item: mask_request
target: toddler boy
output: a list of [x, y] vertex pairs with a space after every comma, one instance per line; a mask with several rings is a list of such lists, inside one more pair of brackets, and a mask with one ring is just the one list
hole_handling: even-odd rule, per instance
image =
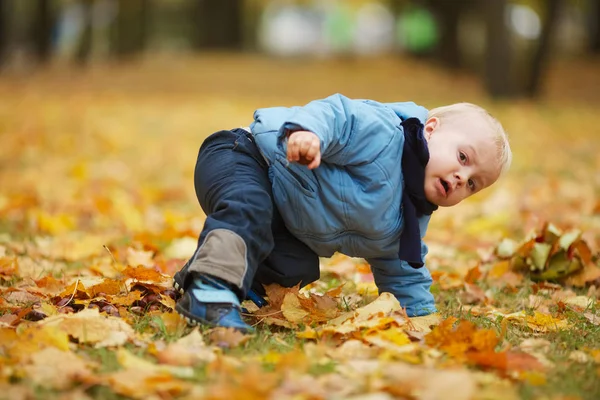
[[439, 206], [451, 206], [492, 185], [509, 166], [512, 156], [506, 135], [500, 123], [480, 107], [465, 102], [429, 110], [412, 103], [381, 103], [370, 100], [354, 100], [338, 94], [300, 107], [277, 107], [256, 110], [251, 127], [217, 132], [207, 138], [200, 148], [195, 171], [195, 187], [198, 200], [207, 217], [195, 254], [174, 277], [174, 286], [184, 292], [175, 309], [192, 324], [199, 323], [252, 331], [240, 316], [240, 300], [249, 298], [263, 305], [264, 284], [277, 283], [283, 286], [306, 285], [319, 278], [319, 257], [328, 257], [337, 252], [366, 259], [370, 264], [378, 290], [394, 294], [410, 316], [426, 315], [436, 310], [430, 289], [432, 278], [423, 262], [428, 249], [422, 241], [432, 212]]

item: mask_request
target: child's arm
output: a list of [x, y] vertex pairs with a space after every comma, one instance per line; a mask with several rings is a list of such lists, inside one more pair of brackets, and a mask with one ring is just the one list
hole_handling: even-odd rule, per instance
[[[380, 103], [367, 100], [356, 100], [350, 99], [340, 94], [335, 94], [324, 99], [313, 101], [302, 107], [293, 107], [279, 130], [278, 136], [281, 141], [288, 137], [291, 132], [300, 131], [306, 131], [314, 133], [320, 141], [320, 155], [323, 160], [333, 164], [346, 166], [371, 162], [389, 145], [392, 140], [399, 138], [396, 128], [399, 124], [400, 118], [392, 109]], [[407, 115], [427, 115], [427, 110], [410, 102], [405, 103], [398, 103], [397, 107]]]
[[[389, 292], [395, 295], [399, 301], [402, 307], [405, 307], [409, 316], [417, 316], [426, 315], [436, 311], [433, 295], [431, 294], [430, 289], [432, 282], [431, 275], [426, 266], [416, 269], [410, 266], [407, 262], [395, 257], [367, 259], [370, 264], [379, 292]], [[419, 226], [422, 239], [425, 235], [429, 224], [430, 216], [423, 216], [419, 218]], [[421, 257], [424, 261], [428, 251], [428, 247], [421, 238]]]
[[371, 268], [374, 275], [375, 281], [380, 293], [385, 292], [389, 292], [396, 296], [400, 303], [406, 310], [409, 316], [418, 316], [427, 315], [436, 311], [434, 299], [430, 291], [432, 280], [431, 275], [426, 267], [416, 269], [411, 267], [408, 263], [397, 258], [393, 259], [386, 259], [379, 258], [366, 260], [371, 264]]

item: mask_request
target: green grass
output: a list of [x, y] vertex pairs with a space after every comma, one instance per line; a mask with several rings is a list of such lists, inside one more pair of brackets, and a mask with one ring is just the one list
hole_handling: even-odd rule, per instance
[[[524, 399], [548, 399], [563, 398], [570, 396], [587, 400], [597, 400], [600, 396], [600, 366], [591, 359], [582, 363], [569, 359], [573, 351], [600, 348], [600, 326], [595, 326], [587, 321], [579, 312], [567, 309], [562, 317], [566, 317], [570, 325], [569, 329], [540, 333], [535, 333], [525, 327], [511, 323], [507, 324], [505, 334], [499, 346], [509, 344], [515, 348], [527, 338], [545, 339], [550, 343], [549, 350], [545, 355], [548, 360], [552, 362], [553, 366], [545, 371], [546, 380], [545, 384], [536, 385], [527, 381], [517, 382], [520, 396]], [[491, 318], [474, 315], [461, 306], [457, 298], [458, 291], [454, 290], [446, 291], [438, 290], [438, 297], [440, 312], [444, 317], [452, 316], [470, 321], [480, 328], [492, 329], [501, 334], [503, 317]], [[491, 289], [494, 307], [511, 312], [523, 310], [531, 312], [533, 311], [523, 306], [529, 295], [533, 293], [531, 281], [525, 281], [524, 285], [515, 293], [507, 293], [503, 291]], [[550, 310], [555, 316], [559, 311], [554, 307]], [[585, 294], [585, 289], [575, 290], [580, 294]], [[594, 307], [586, 311], [597, 312]], [[484, 284], [480, 285], [485, 289], [490, 289]]]

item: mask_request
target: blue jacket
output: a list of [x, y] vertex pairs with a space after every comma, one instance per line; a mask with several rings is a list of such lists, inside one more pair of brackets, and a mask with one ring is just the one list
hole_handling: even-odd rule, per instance
[[[432, 280], [427, 268], [414, 269], [397, 257], [403, 225], [401, 202], [404, 181], [401, 166], [404, 138], [400, 121], [413, 116], [425, 122], [428, 110], [413, 103], [381, 103], [369, 100], [355, 100], [336, 94], [322, 100], [314, 101], [302, 107], [279, 107], [256, 110], [250, 129], [259, 148], [268, 162], [274, 200], [290, 232], [305, 243], [320, 256], [329, 257], [335, 252], [367, 259], [371, 266], [379, 292], [389, 292], [395, 295], [410, 315], [425, 315], [436, 310], [430, 290]], [[313, 132], [320, 138], [322, 159], [321, 165], [313, 171], [300, 164], [288, 162], [286, 158], [285, 139], [287, 131], [300, 129]], [[425, 216], [420, 219], [421, 237], [425, 234], [430, 217]], [[422, 258], [427, 254], [427, 246], [422, 242], [421, 248]]]

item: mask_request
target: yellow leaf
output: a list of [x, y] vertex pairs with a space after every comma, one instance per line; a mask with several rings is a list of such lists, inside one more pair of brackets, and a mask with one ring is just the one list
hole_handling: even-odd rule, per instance
[[287, 293], [284, 298], [281, 309], [285, 318], [289, 321], [296, 324], [301, 323], [309, 314], [301, 305], [297, 295], [293, 293]]
[[12, 342], [6, 343], [11, 358], [18, 360], [28, 359], [31, 355], [40, 351], [48, 347], [53, 347], [63, 351], [69, 351], [69, 339], [66, 333], [55, 327], [36, 324], [18, 332], [18, 338]]
[[252, 336], [231, 328], [225, 328], [220, 327], [212, 329], [209, 333], [209, 338], [212, 343], [216, 344], [220, 347], [225, 347], [230, 348], [239, 346], [243, 344], [249, 340]]
[[431, 331], [431, 327], [438, 325], [442, 321], [441, 316], [437, 313], [433, 313], [425, 316], [415, 317], [410, 317], [410, 322], [414, 328], [415, 331], [427, 333]]
[[391, 328], [386, 330], [374, 331], [364, 337], [364, 340], [372, 344], [382, 347], [391, 345], [400, 346], [412, 343], [407, 335], [407, 334], [400, 329], [396, 328]]
[[170, 343], [162, 350], [157, 351], [156, 357], [160, 363], [165, 364], [183, 366], [192, 366], [202, 362], [211, 362], [216, 358], [215, 349], [208, 347], [205, 343], [202, 335], [197, 328], [189, 334], [172, 343]]
[[135, 355], [123, 348], [119, 348], [117, 351], [117, 359], [119, 363], [124, 369], [129, 370], [145, 371], [150, 374], [167, 374], [183, 378], [191, 378], [193, 375], [193, 369], [188, 367], [173, 366], [167, 365], [158, 365]]
[[134, 336], [133, 328], [120, 318], [109, 316], [100, 315], [98, 309], [91, 309], [87, 308], [75, 314], [62, 314], [46, 318], [46, 319], [40, 322], [46, 326], [51, 326], [56, 327], [66, 333], [83, 343], [88, 343], [92, 344], [97, 348], [109, 346], [119, 346], [124, 344]]
[[132, 248], [128, 246], [127, 251], [127, 264], [134, 267], [141, 265], [145, 267], [152, 267], [154, 264], [153, 257], [154, 251], [146, 251]]
[[90, 365], [85, 361], [75, 354], [69, 351], [62, 351], [53, 347], [49, 347], [32, 354], [30, 364], [25, 366], [24, 369], [34, 383], [41, 386], [56, 389], [65, 389], [71, 386], [72, 383], [91, 376]]

